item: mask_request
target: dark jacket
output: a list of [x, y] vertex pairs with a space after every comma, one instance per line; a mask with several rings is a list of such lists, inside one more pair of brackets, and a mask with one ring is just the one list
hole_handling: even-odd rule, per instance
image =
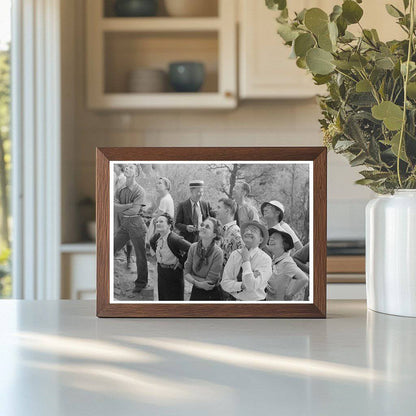
[[[178, 230], [179, 230], [181, 235], [188, 241], [192, 243], [198, 240], [198, 232], [194, 232], [190, 233], [186, 230], [186, 225], [193, 225], [192, 218], [192, 207], [191, 200], [189, 199], [185, 201], [180, 203], [178, 207], [175, 225]], [[205, 220], [208, 216], [215, 217], [215, 213], [211, 208], [209, 203], [204, 201], [199, 201], [202, 216], [202, 220]]]
[[[175, 233], [176, 232], [172, 232], [168, 235], [167, 242], [169, 248], [172, 252], [178, 259], [183, 268], [183, 266], [187, 258], [188, 251], [191, 244], [182, 237]], [[159, 239], [161, 234], [157, 233], [152, 236], [149, 243], [152, 249], [156, 252], [158, 238]]]

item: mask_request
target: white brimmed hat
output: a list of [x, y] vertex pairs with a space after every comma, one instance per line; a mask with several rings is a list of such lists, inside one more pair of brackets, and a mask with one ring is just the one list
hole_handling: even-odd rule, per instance
[[289, 250], [293, 249], [294, 247], [294, 242], [292, 236], [286, 231], [278, 224], [268, 230], [269, 236], [269, 238], [272, 234], [277, 233], [281, 234], [284, 240], [286, 240], [289, 244]]
[[267, 228], [261, 223], [257, 221], [253, 220], [242, 224], [240, 228], [241, 228], [241, 235], [243, 235], [245, 231], [248, 226], [255, 226], [260, 230], [263, 240], [260, 244], [259, 247], [261, 248], [265, 246], [267, 242], [268, 236], [269, 236]]
[[263, 216], [263, 210], [266, 205], [270, 205], [275, 207], [279, 209], [284, 213], [285, 209], [283, 204], [280, 202], [276, 200], [271, 200], [273, 201], [265, 202], [261, 205], [261, 212]]

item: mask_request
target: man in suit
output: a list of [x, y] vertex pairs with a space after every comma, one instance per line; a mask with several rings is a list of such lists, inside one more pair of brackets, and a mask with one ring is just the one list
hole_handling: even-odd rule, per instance
[[178, 207], [175, 225], [180, 232], [181, 235], [188, 241], [192, 243], [198, 240], [198, 229], [202, 222], [209, 216], [214, 217], [215, 213], [211, 208], [209, 203], [201, 200], [204, 190], [204, 182], [200, 180], [194, 180], [189, 183], [190, 193], [190, 198], [180, 203]]

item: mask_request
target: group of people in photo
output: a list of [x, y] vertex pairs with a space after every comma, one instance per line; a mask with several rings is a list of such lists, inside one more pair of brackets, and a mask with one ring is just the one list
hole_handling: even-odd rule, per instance
[[235, 182], [232, 198], [224, 197], [214, 202], [204, 200], [204, 180], [193, 180], [189, 181], [189, 198], [178, 203], [175, 214], [175, 204], [171, 194], [171, 181], [165, 177], [159, 177], [156, 188], [159, 196], [159, 205], [147, 221], [143, 213], [146, 202], [146, 192], [140, 184], [140, 168], [135, 164], [114, 165], [114, 255], [124, 248], [127, 258], [127, 267], [130, 267], [130, 253], [133, 246], [137, 265], [137, 277], [134, 283], [133, 293], [140, 293], [148, 284], [147, 252], [151, 252], [157, 263], [157, 277], [158, 301], [185, 301], [185, 280], [192, 286], [190, 301], [302, 301], [309, 300], [309, 243], [304, 246], [290, 225], [284, 221], [286, 211], [284, 205], [275, 199], [261, 203], [260, 214], [248, 200], [251, 190], [249, 184], [243, 181]]

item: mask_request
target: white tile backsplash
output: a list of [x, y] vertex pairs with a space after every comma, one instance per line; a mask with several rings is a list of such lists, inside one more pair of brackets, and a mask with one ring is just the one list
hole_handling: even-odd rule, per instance
[[[88, 195], [94, 198], [95, 190], [95, 146], [102, 146], [282, 146], [322, 146], [322, 137], [317, 119], [319, 118], [319, 107], [314, 100], [298, 100], [276, 101], [263, 101], [243, 102], [237, 109], [230, 111], [176, 111], [98, 112], [88, 111], [85, 107], [77, 108], [78, 116], [75, 120], [75, 135], [76, 149], [74, 170], [78, 198]], [[367, 188], [353, 184], [359, 178], [358, 169], [351, 169], [343, 157], [330, 153], [328, 159], [328, 237], [338, 239], [346, 238], [351, 239], [364, 237], [364, 206], [373, 195]]]

